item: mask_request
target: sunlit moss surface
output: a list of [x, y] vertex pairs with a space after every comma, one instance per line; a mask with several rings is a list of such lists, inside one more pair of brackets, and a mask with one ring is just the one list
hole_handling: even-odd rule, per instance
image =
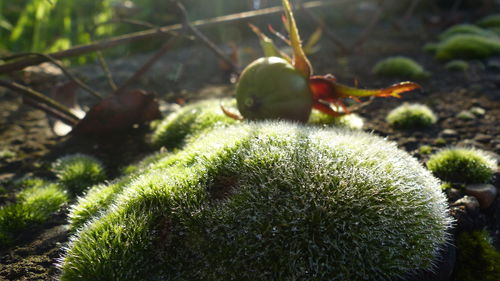
[[387, 58], [379, 62], [374, 66], [372, 70], [375, 74], [383, 76], [395, 77], [399, 78], [418, 79], [426, 78], [430, 76], [430, 73], [426, 72], [423, 67], [412, 59], [406, 57], [399, 56]]
[[397, 107], [389, 112], [386, 118], [387, 122], [392, 126], [397, 128], [406, 129], [428, 127], [437, 122], [437, 118], [433, 112], [428, 106], [420, 104], [410, 104], [406, 103]]
[[428, 170], [431, 170], [434, 175], [445, 181], [465, 183], [486, 183], [492, 179], [496, 167], [496, 163], [494, 159], [481, 150], [470, 148], [449, 148], [440, 151], [432, 156], [427, 163]]
[[191, 104], [182, 108], [178, 111], [170, 115], [158, 125], [152, 137], [152, 144], [157, 147], [163, 146], [170, 149], [175, 148], [179, 148], [183, 146], [188, 139], [194, 138], [207, 131], [219, 127], [225, 127], [237, 122], [224, 114], [221, 108], [221, 103], [226, 106], [235, 104], [235, 100], [225, 99], [211, 99]]
[[362, 118], [358, 115], [353, 113], [344, 115], [339, 117], [334, 117], [330, 115], [325, 114], [317, 110], [312, 110], [308, 123], [315, 125], [332, 126], [342, 127], [359, 130], [363, 129], [364, 122]]
[[78, 212], [82, 214], [74, 225], [75, 234], [72, 238], [60, 266], [62, 270], [61, 280], [364, 280], [387, 280], [415, 270], [431, 268], [438, 249], [446, 240], [446, 231], [450, 223], [446, 208], [446, 201], [435, 178], [412, 157], [380, 138], [360, 132], [340, 129], [321, 129], [285, 123], [264, 122], [243, 124], [215, 130], [187, 143], [184, 149], [176, 153], [159, 153], [147, 159], [145, 164], [140, 164], [127, 176], [111, 184], [96, 186], [72, 208], [72, 218]]
[[106, 179], [104, 168], [100, 161], [91, 156], [82, 154], [75, 154], [62, 157], [55, 161], [52, 166], [52, 170], [58, 178], [60, 183], [73, 195], [80, 195], [88, 188], [93, 185], [103, 181]]
[[491, 243], [489, 235], [486, 231], [476, 231], [472, 232], [464, 232], [459, 235], [457, 243], [458, 253], [456, 271], [454, 280], [461, 281], [495, 281], [500, 280], [500, 254]]

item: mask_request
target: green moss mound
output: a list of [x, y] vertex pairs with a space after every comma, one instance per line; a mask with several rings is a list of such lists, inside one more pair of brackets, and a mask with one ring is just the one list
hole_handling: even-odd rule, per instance
[[86, 189], [93, 185], [103, 181], [106, 179], [104, 168], [100, 161], [91, 156], [82, 154], [75, 154], [62, 157], [55, 161], [52, 166], [52, 170], [56, 175], [58, 177], [59, 181], [71, 194], [76, 195], [82, 194]]
[[85, 220], [72, 238], [61, 264], [61, 280], [364, 280], [389, 280], [419, 269], [431, 268], [439, 248], [447, 239], [445, 234], [450, 224], [444, 196], [439, 189], [439, 182], [410, 155], [378, 137], [355, 131], [339, 129], [321, 129], [286, 123], [265, 122], [243, 124], [215, 130], [188, 144], [185, 149], [174, 154], [166, 154], [151, 161], [140, 175], [133, 176], [101, 211]]
[[406, 103], [397, 107], [389, 112], [386, 118], [387, 122], [392, 126], [396, 128], [404, 129], [419, 128], [428, 127], [437, 122], [437, 118], [431, 109], [425, 105], [419, 104], [410, 104]]
[[495, 27], [500, 27], [500, 14], [495, 14], [484, 17], [480, 20], [479, 20], [477, 24], [482, 27], [486, 27], [490, 28]]
[[16, 239], [16, 237], [21, 231], [25, 231], [29, 227], [45, 222], [51, 214], [59, 209], [62, 205], [68, 201], [67, 195], [61, 187], [55, 184], [50, 184], [38, 185], [27, 188], [19, 192], [16, 196], [16, 202], [5, 205], [0, 207], [0, 249], [13, 243]]
[[358, 115], [353, 113], [344, 115], [339, 117], [335, 117], [321, 112], [317, 110], [312, 110], [311, 114], [308, 121], [309, 124], [324, 126], [332, 126], [343, 127], [357, 130], [361, 130], [363, 128], [364, 122], [362, 118]]
[[491, 243], [488, 233], [485, 231], [477, 231], [473, 232], [465, 232], [460, 234], [457, 241], [458, 254], [455, 277], [455, 281], [495, 281], [500, 280], [500, 252], [497, 251]]
[[444, 31], [439, 35], [439, 39], [441, 40], [445, 40], [453, 36], [460, 34], [469, 34], [481, 36], [486, 37], [496, 37], [496, 34], [494, 32], [487, 30], [475, 25], [469, 24], [460, 24], [452, 26]]
[[493, 177], [496, 166], [495, 160], [481, 150], [470, 148], [449, 148], [440, 151], [432, 156], [427, 163], [428, 169], [436, 176], [445, 181], [461, 183], [485, 183], [490, 181]]
[[379, 62], [373, 67], [372, 72], [378, 75], [392, 77], [410, 79], [420, 79], [429, 77], [430, 75], [422, 66], [413, 60], [413, 59], [401, 56], [387, 58]]
[[480, 35], [468, 34], [459, 34], [450, 37], [439, 44], [435, 54], [436, 59], [442, 60], [465, 59], [483, 59], [491, 56], [500, 54], [500, 39], [497, 37], [485, 37]]
[[212, 99], [191, 104], [168, 116], [158, 125], [152, 137], [152, 144], [157, 147], [164, 146], [169, 149], [176, 148], [181, 148], [190, 138], [194, 138], [205, 132], [218, 127], [224, 127], [237, 122], [224, 114], [221, 108], [221, 104], [234, 104], [234, 100], [228, 100]]
[[465, 71], [469, 68], [469, 64], [467, 61], [461, 60], [453, 60], [445, 64], [445, 67], [446, 69], [452, 71]]

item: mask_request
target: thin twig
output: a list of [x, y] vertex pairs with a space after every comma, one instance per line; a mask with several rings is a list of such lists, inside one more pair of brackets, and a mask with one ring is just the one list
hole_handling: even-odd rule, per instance
[[185, 25], [194, 35], [220, 58], [231, 67], [233, 71], [239, 74], [238, 66], [226, 55], [210, 40], [202, 33], [189, 21], [187, 13], [185, 8], [179, 1], [175, 1], [178, 8], [181, 13]]
[[23, 98], [23, 103], [30, 106], [43, 111], [47, 114], [60, 120], [72, 126], [76, 125], [78, 122], [70, 118], [64, 114], [57, 110], [45, 104], [40, 103], [33, 100], [29, 98]]
[[354, 42], [349, 49], [354, 50], [358, 49], [368, 38], [373, 30], [380, 20], [382, 15], [383, 15], [383, 1], [385, 0], [379, 0], [378, 2], [377, 0], [378, 6], [378, 8], [376, 12], [366, 27], [363, 31]]
[[[173, 24], [175, 25], [166, 26], [113, 37], [89, 44], [77, 46], [66, 50], [49, 54], [53, 59], [59, 59], [86, 54], [100, 50], [109, 48], [135, 41], [149, 39], [154, 37], [165, 36], [168, 32], [182, 30], [182, 24]], [[257, 17], [278, 13], [283, 11], [281, 6], [277, 6], [258, 10], [245, 12], [207, 19], [199, 20], [192, 22], [192, 25], [196, 27], [207, 27], [223, 23], [228, 23], [242, 21]], [[31, 65], [35, 65], [48, 60], [41, 57], [32, 57], [0, 65], [0, 74], [8, 73], [19, 70]], [[320, 0], [316, 1], [309, 1], [302, 6], [309, 9], [341, 4], [350, 3], [352, 0], [339, 0], [335, 1], [327, 0]]]
[[179, 37], [171, 37], [154, 55], [150, 57], [142, 67], [138, 70], [128, 79], [115, 91], [114, 90], [114, 95], [119, 95], [125, 92], [125, 88], [126, 90], [130, 85], [136, 81], [146, 72], [169, 50]]
[[113, 78], [113, 76], [105, 59], [102, 53], [102, 51], [98, 50], [100, 51], [96, 51], [96, 54], [100, 65], [107, 79], [108, 83], [112, 90], [112, 91], [116, 91], [118, 87], [117, 86]]
[[300, 2], [300, 4], [299, 8], [311, 19], [321, 28], [323, 32], [343, 53], [348, 53], [349, 51], [348, 47], [332, 32], [331, 32], [329, 28], [325, 28], [325, 24], [323, 20], [319, 18], [310, 11], [310, 9], [306, 8], [304, 3]]
[[72, 74], [54, 58], [50, 55], [46, 54], [31, 52], [27, 52], [29, 53], [22, 53], [16, 54], [2, 59], [6, 60], [10, 60], [15, 59], [22, 57], [36, 56], [44, 58], [48, 61], [53, 64], [57, 67], [71, 80], [78, 84], [81, 88], [85, 90], [92, 95], [99, 99], [102, 99], [102, 97], [98, 92], [94, 90], [79, 79]]
[[7, 88], [11, 90], [19, 93], [35, 101], [48, 106], [56, 110], [65, 115], [75, 124], [80, 120], [77, 116], [72, 113], [67, 107], [56, 101], [48, 97], [43, 94], [32, 89], [24, 86], [15, 82], [11, 82], [0, 80], [0, 86]]

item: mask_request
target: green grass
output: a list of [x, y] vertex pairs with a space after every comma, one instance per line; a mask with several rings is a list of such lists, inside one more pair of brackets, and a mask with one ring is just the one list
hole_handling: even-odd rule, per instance
[[483, 151], [477, 149], [467, 148], [449, 148], [440, 151], [433, 155], [431, 157], [427, 163], [428, 169], [437, 177], [445, 181], [463, 183], [484, 183], [488, 182], [492, 179], [496, 166], [496, 161]]
[[390, 125], [396, 128], [403, 129], [411, 129], [429, 127], [437, 122], [437, 118], [433, 112], [428, 106], [420, 104], [411, 104], [405, 103], [395, 108], [388, 113], [386, 120]]
[[103, 166], [100, 161], [95, 158], [94, 157], [82, 154], [75, 154], [69, 155], [60, 158], [55, 161], [52, 166], [52, 170], [56, 175], [60, 183], [73, 195], [80, 195], [84, 192], [91, 186], [100, 182], [104, 181], [106, 177]]
[[[112, 202], [95, 202], [100, 211], [80, 221], [78, 229], [72, 238], [60, 266], [62, 270], [61, 280], [286, 280], [300, 278], [311, 280], [385, 280], [398, 277], [418, 269], [431, 269], [439, 247], [447, 240], [446, 232], [450, 223], [446, 208], [446, 199], [440, 190], [438, 181], [413, 158], [381, 138], [360, 132], [338, 129], [321, 129], [285, 123], [267, 122], [242, 124], [215, 130], [187, 143], [183, 150], [151, 157], [141, 171], [130, 175], [130, 181], [112, 193], [104, 186], [89, 191], [87, 201], [91, 202], [102, 190], [105, 197], [114, 192]], [[97, 207], [80, 205], [82, 210]]]
[[377, 75], [384, 76], [399, 78], [410, 79], [421, 79], [429, 77], [430, 73], [426, 71], [422, 66], [415, 61], [413, 59], [401, 56], [397, 56], [384, 59], [380, 61], [373, 67], [372, 72]]
[[46, 221], [50, 215], [58, 210], [62, 204], [68, 202], [68, 198], [66, 193], [58, 184], [46, 184], [44, 185], [31, 187], [24, 189], [17, 194], [15, 203], [10, 203], [0, 207], [0, 243], [1, 247], [10, 245], [16, 240], [17, 235], [29, 228]]

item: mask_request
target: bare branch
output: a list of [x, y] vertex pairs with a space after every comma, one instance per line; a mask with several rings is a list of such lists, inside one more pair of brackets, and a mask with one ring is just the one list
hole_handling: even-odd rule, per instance
[[[90, 44], [77, 46], [66, 50], [48, 54], [55, 59], [59, 59], [81, 55], [117, 46], [122, 44], [126, 44], [135, 41], [149, 39], [154, 37], [165, 36], [170, 32], [177, 31], [182, 29], [182, 24], [173, 24], [175, 25], [166, 26], [128, 34], [123, 35], [106, 39], [96, 42]], [[190, 23], [196, 27], [207, 27], [223, 23], [237, 22], [253, 18], [282, 12], [282, 6], [277, 6], [258, 10], [245, 12], [196, 21]], [[28, 58], [0, 65], [0, 74], [8, 73], [19, 70], [31, 65], [35, 65], [48, 60], [42, 57], [30, 57]], [[352, 2], [349, 0], [339, 0], [335, 1], [327, 0], [319, 0], [317, 1], [310, 1], [303, 4], [303, 7], [310, 9], [343, 4]]]
[[60, 69], [68, 78], [78, 84], [81, 88], [85, 90], [92, 95], [99, 99], [102, 99], [102, 96], [97, 92], [83, 82], [72, 74], [63, 66], [55, 59], [50, 55], [40, 53], [30, 52], [28, 53], [21, 53], [17, 54], [4, 58], [4, 60], [10, 60], [22, 57], [26, 57], [35, 56], [43, 58], [50, 62]]
[[25, 97], [27, 97], [39, 103], [46, 105], [51, 108], [58, 111], [62, 114], [66, 115], [66, 121], [70, 120], [70, 124], [76, 124], [80, 119], [70, 111], [67, 107], [56, 101], [48, 97], [41, 93], [29, 88], [15, 82], [11, 82], [0, 80], [0, 86], [4, 87], [21, 94]]
[[220, 58], [231, 67], [233, 71], [239, 74], [238, 66], [227, 56], [211, 41], [192, 24], [190, 22], [185, 8], [179, 1], [175, 1], [178, 8], [182, 15], [185, 26], [203, 43], [210, 49]]

